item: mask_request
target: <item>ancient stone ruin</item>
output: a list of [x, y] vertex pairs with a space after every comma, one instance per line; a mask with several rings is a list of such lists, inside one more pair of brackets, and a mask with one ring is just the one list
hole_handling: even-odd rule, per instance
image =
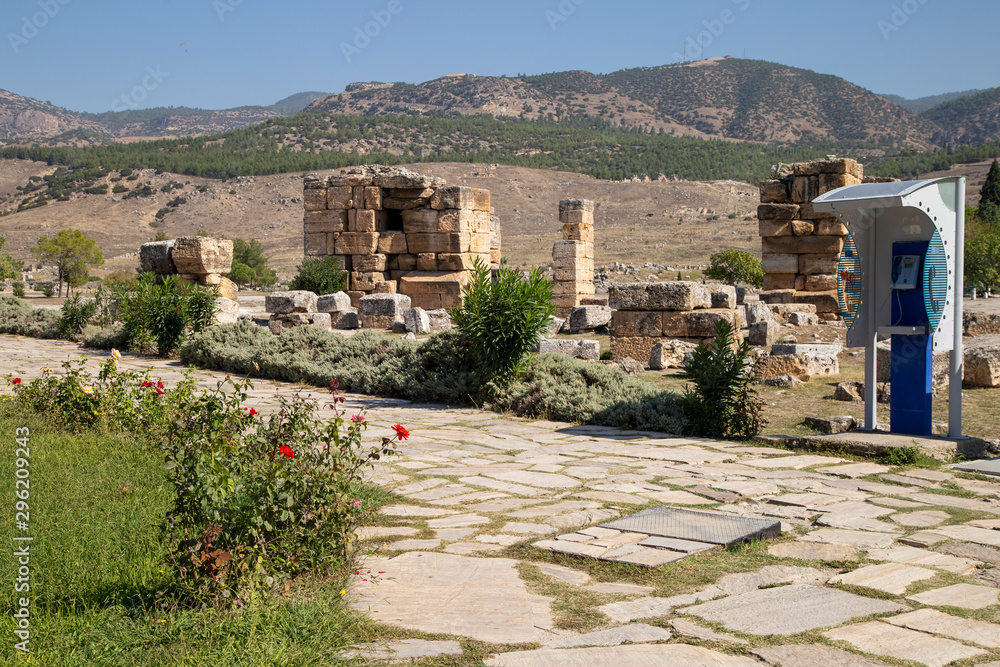
[[233, 255], [233, 241], [203, 237], [186, 237], [177, 239], [143, 244], [140, 248], [140, 267], [143, 272], [151, 271], [160, 276], [179, 275], [181, 282], [217, 287], [219, 297], [217, 301], [218, 312], [216, 318], [220, 322], [235, 322], [238, 311], [237, 294], [238, 286], [222, 274], [230, 272]]
[[654, 347], [664, 339], [674, 339], [692, 343], [700, 343], [715, 336], [715, 322], [721, 320], [729, 321], [737, 331], [746, 326], [744, 311], [737, 308], [735, 287], [723, 285], [708, 285], [687, 281], [617, 284], [610, 288], [610, 307], [614, 309], [609, 327], [611, 338], [611, 360], [630, 358], [645, 363], [650, 360]]
[[563, 240], [555, 242], [553, 246], [553, 261], [555, 269], [552, 304], [556, 307], [556, 313], [561, 317], [567, 317], [574, 307], [584, 305], [598, 305], [605, 302], [603, 298], [595, 297], [594, 276], [594, 202], [587, 200], [562, 200], [559, 205], [559, 218], [562, 225]]
[[762, 257], [765, 274], [762, 300], [771, 303], [815, 304], [818, 319], [826, 321], [838, 319], [837, 276], [838, 259], [848, 230], [840, 220], [832, 215], [813, 211], [811, 202], [818, 196], [836, 188], [862, 183], [863, 167], [851, 158], [814, 160], [810, 162], [778, 165], [772, 168], [772, 179], [760, 183], [759, 232], [762, 239]]
[[304, 183], [304, 252], [307, 257], [336, 256], [350, 275], [348, 293], [355, 308], [365, 294], [399, 293], [410, 297], [413, 306], [429, 310], [459, 306], [475, 258], [496, 269], [500, 261], [500, 231], [498, 219], [491, 215], [490, 191], [481, 189], [447, 185], [442, 179], [418, 174], [402, 168], [366, 166], [329, 176], [307, 176]]

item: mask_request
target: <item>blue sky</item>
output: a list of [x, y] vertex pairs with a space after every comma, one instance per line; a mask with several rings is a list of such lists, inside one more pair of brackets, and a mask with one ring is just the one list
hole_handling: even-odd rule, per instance
[[271, 0], [5, 0], [0, 7], [0, 88], [83, 112], [170, 105], [215, 108], [272, 103], [290, 94], [307, 90], [339, 92], [350, 82], [378, 80], [420, 82], [457, 72], [490, 75], [532, 74], [573, 69], [604, 73], [631, 67], [660, 65], [699, 57], [703, 41], [707, 57], [727, 55], [772, 61], [840, 76], [877, 93], [896, 93], [910, 98], [959, 90], [1000, 86], [1000, 42], [993, 33], [1000, 22], [1000, 4], [991, 0], [839, 0], [835, 2], [776, 0], [630, 0], [510, 0], [489, 2], [465, 0]]

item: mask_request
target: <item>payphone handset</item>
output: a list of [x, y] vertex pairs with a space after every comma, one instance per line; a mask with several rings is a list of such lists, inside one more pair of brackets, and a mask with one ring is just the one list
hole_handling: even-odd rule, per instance
[[891, 284], [891, 288], [897, 290], [911, 290], [916, 289], [920, 274], [921, 255], [895, 255], [893, 258]]

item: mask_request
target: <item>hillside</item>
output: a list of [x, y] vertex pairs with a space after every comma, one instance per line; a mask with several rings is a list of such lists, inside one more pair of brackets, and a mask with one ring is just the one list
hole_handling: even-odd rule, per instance
[[249, 106], [220, 110], [209, 110], [184, 107], [161, 107], [137, 110], [116, 111], [94, 114], [73, 112], [44, 102], [0, 90], [0, 142], [11, 144], [41, 142], [56, 146], [85, 146], [120, 140], [128, 141], [140, 138], [179, 137], [224, 133], [254, 125], [275, 117], [299, 113], [307, 106], [327, 93], [303, 92], [285, 98], [270, 106]]
[[935, 140], [941, 144], [968, 143], [978, 143], [1000, 140], [1000, 87], [997, 87], [936, 105], [921, 115], [942, 128], [935, 136]]
[[370, 116], [407, 115], [432, 117], [488, 114], [494, 116], [572, 123], [597, 120], [654, 133], [781, 143], [831, 143], [888, 147], [896, 145], [923, 149], [931, 147], [936, 126], [877, 95], [838, 77], [767, 62], [728, 58], [714, 58], [701, 62], [625, 70], [606, 75], [575, 71], [516, 78], [454, 74], [421, 84], [381, 83], [352, 84], [344, 92], [318, 100], [307, 111]]
[[940, 94], [911, 99], [907, 99], [899, 95], [887, 94], [881, 95], [884, 97], [913, 113], [920, 114], [939, 104], [977, 93], [982, 91], [982, 89], [971, 89], [969, 90]]

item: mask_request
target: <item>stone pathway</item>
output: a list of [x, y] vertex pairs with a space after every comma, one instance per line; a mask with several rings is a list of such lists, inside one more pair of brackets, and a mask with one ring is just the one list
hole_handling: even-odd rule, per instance
[[[372, 439], [400, 421], [412, 432], [399, 454], [376, 468], [369, 480], [399, 494], [401, 501], [382, 509], [383, 524], [359, 531], [369, 553], [350, 587], [351, 604], [381, 622], [413, 632], [411, 637], [356, 648], [361, 661], [406, 661], [434, 655], [458, 657], [464, 639], [493, 644], [490, 666], [695, 665], [882, 665], [886, 659], [941, 666], [960, 659], [981, 665], [1000, 660], [999, 577], [992, 574], [1000, 563], [1000, 483], [962, 477], [958, 471], [910, 470], [758, 446], [551, 422], [508, 419], [494, 413], [351, 395], [345, 409], [367, 408]], [[782, 536], [759, 553], [765, 564], [753, 572], [726, 573], [727, 552], [721, 548], [702, 551], [676, 541], [636, 540], [632, 533], [596, 528], [599, 524], [660, 504], [780, 521]], [[27, 381], [66, 360], [86, 359], [94, 370], [107, 354], [84, 351], [71, 343], [0, 337], [0, 368]], [[280, 397], [299, 392], [323, 401], [325, 391], [282, 383], [256, 380], [249, 401], [259, 412], [275, 408]], [[620, 550], [623, 562], [610, 564], [530, 547], [553, 542], [574, 543], [585, 558], [587, 549]], [[147, 368], [171, 386], [185, 370], [176, 362], [125, 356], [124, 367]], [[718, 574], [708, 584], [682, 591], [672, 587], [672, 575], [703, 566]], [[225, 374], [194, 370], [198, 385], [212, 388]], [[575, 623], [578, 613], [593, 620]]]

